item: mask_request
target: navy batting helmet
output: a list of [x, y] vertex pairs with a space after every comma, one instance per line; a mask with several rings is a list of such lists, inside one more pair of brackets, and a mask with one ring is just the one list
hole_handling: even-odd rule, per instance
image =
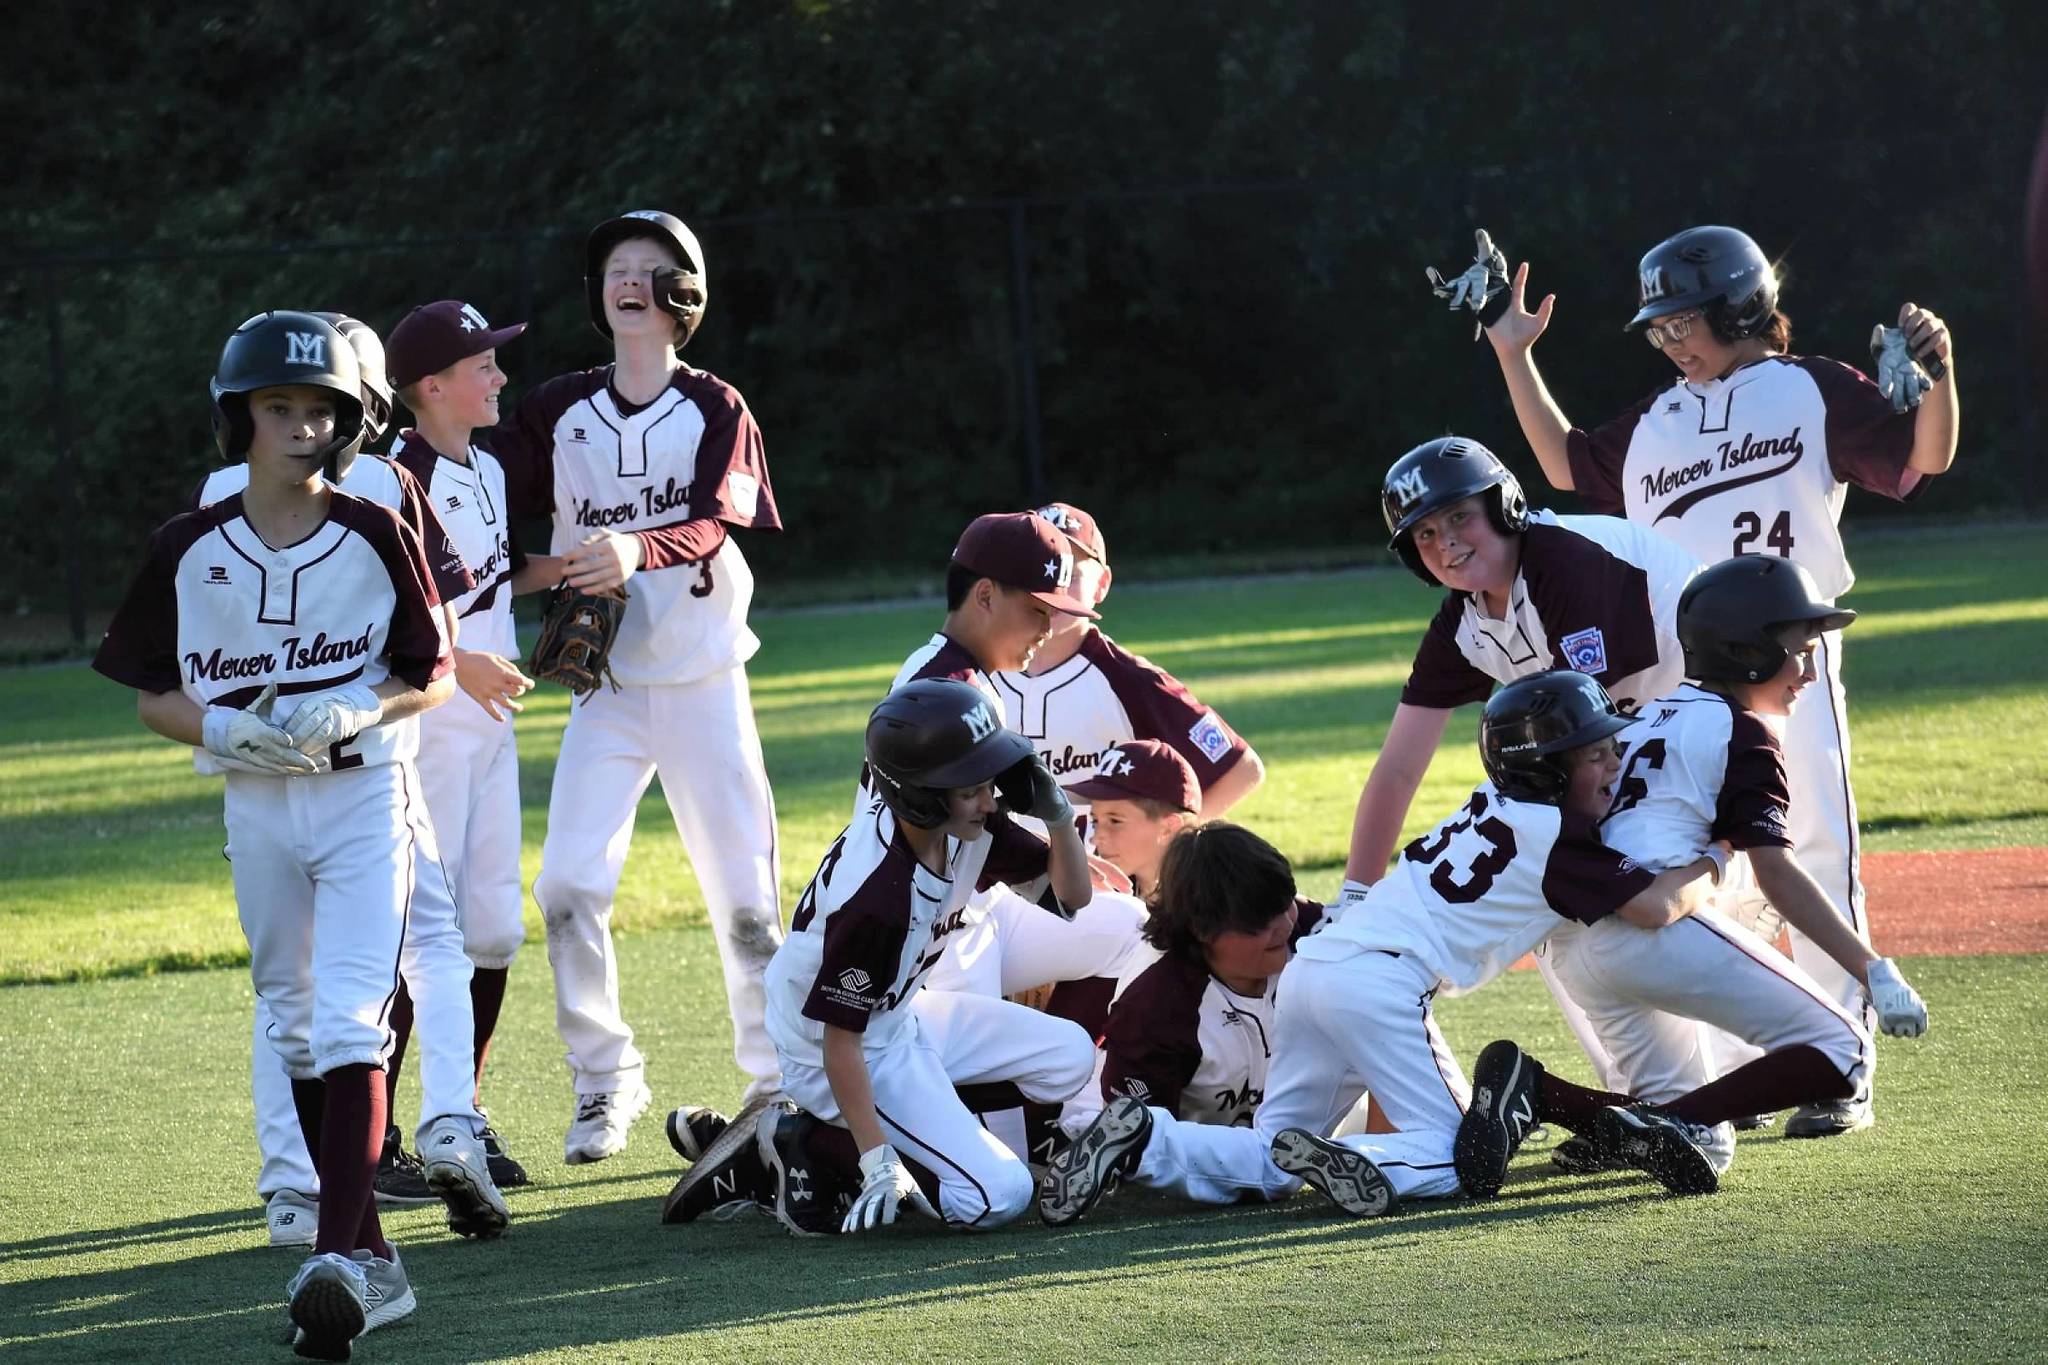
[[1746, 554], [1713, 564], [1696, 575], [1682, 592], [1678, 612], [1678, 630], [1687, 676], [1702, 682], [1762, 682], [1782, 669], [1789, 652], [1776, 636], [1785, 625], [1803, 622], [1820, 631], [1840, 629], [1855, 620], [1857, 613], [1822, 601], [1812, 576], [1792, 561], [1774, 556]]
[[1482, 493], [1492, 525], [1503, 534], [1518, 534], [1528, 527], [1528, 506], [1519, 481], [1486, 446], [1464, 437], [1446, 436], [1419, 445], [1402, 456], [1387, 470], [1382, 489], [1383, 514], [1391, 537], [1390, 546], [1417, 577], [1433, 585], [1440, 582], [1424, 565], [1413, 543], [1413, 529], [1421, 520], [1466, 497]]
[[1617, 733], [1631, 722], [1619, 712], [1603, 686], [1592, 675], [1560, 668], [1514, 680], [1496, 691], [1485, 705], [1480, 726], [1480, 754], [1488, 778], [1502, 794], [1515, 799], [1554, 805], [1560, 804], [1570, 784], [1568, 755], [1575, 750]]
[[591, 231], [586, 246], [586, 284], [589, 310], [594, 327], [609, 340], [613, 334], [604, 312], [604, 262], [614, 248], [624, 241], [645, 237], [668, 247], [678, 262], [677, 268], [655, 270], [651, 290], [654, 306], [677, 321], [677, 349], [686, 345], [699, 324], [708, 299], [708, 270], [696, 236], [679, 218], [662, 211], [636, 210], [602, 222]]
[[1028, 789], [1027, 771], [1035, 756], [1030, 741], [1003, 726], [987, 697], [970, 684], [947, 679], [921, 679], [896, 687], [872, 712], [865, 732], [866, 758], [883, 802], [905, 823], [929, 830], [944, 824], [949, 816], [948, 791], [995, 780], [1009, 806], [1019, 781]]
[[1638, 332], [1653, 318], [1700, 309], [1718, 335], [1730, 341], [1756, 335], [1768, 323], [1777, 305], [1778, 285], [1774, 266], [1748, 234], [1726, 226], [1693, 227], [1661, 242], [1642, 257], [1639, 267], [1640, 308], [1624, 330]]
[[349, 342], [357, 357], [361, 381], [361, 395], [365, 411], [365, 434], [363, 444], [366, 448], [379, 442], [389, 429], [395, 392], [388, 378], [383, 344], [375, 330], [359, 320], [344, 314], [322, 311], [313, 314], [334, 326]]
[[345, 475], [366, 436], [360, 367], [354, 348], [334, 326], [313, 313], [280, 310], [259, 314], [242, 323], [225, 343], [210, 385], [213, 431], [220, 450], [230, 461], [246, 458], [253, 435], [247, 395], [259, 390], [292, 385], [307, 385], [332, 390], [336, 398], [335, 434], [317, 454], [325, 475], [335, 482]]

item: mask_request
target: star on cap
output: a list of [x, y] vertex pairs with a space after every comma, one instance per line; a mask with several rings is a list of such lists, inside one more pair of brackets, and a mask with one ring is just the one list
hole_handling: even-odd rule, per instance
[[480, 323], [466, 312], [461, 321], [462, 330], [469, 332], [479, 330]]
[[1128, 758], [1123, 758], [1117, 765], [1115, 769], [1115, 775], [1122, 776], [1129, 775], [1133, 769], [1133, 765]]
[[1059, 561], [1055, 559], [1047, 562], [1044, 566], [1044, 571], [1049, 581], [1057, 581]]

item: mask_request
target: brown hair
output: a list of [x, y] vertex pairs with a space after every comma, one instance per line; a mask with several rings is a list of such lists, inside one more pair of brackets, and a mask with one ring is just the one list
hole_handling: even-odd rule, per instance
[[[1768, 349], [1775, 354], [1789, 354], [1792, 334], [1790, 317], [1781, 309], [1776, 309], [1754, 336], [1763, 341]], [[1720, 308], [1703, 309], [1714, 337], [1725, 345], [1736, 340], [1723, 332]]]
[[1148, 943], [1167, 955], [1204, 963], [1204, 944], [1224, 931], [1255, 932], [1266, 927], [1296, 896], [1296, 886], [1288, 860], [1262, 838], [1240, 826], [1221, 820], [1184, 829], [1169, 843], [1162, 860], [1158, 880], [1143, 933]]

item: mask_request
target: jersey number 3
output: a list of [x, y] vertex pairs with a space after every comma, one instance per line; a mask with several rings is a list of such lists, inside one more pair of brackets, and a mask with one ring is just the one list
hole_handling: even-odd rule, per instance
[[[1441, 825], [1434, 835], [1416, 839], [1404, 849], [1404, 858], [1415, 863], [1435, 863], [1427, 879], [1438, 895], [1451, 904], [1470, 904], [1485, 895], [1501, 872], [1509, 866], [1517, 851], [1513, 830], [1502, 820], [1484, 816], [1489, 804], [1485, 792], [1475, 792], [1466, 805], [1464, 817]], [[1456, 836], [1469, 830], [1486, 844], [1459, 876], [1455, 859], [1445, 856]]]
[[1735, 534], [1730, 555], [1741, 555], [1749, 552], [1760, 540], [1782, 558], [1791, 558], [1795, 538], [1791, 533], [1789, 509], [1780, 511], [1766, 533], [1763, 528], [1762, 517], [1756, 512], [1747, 510], [1737, 514], [1731, 523]]

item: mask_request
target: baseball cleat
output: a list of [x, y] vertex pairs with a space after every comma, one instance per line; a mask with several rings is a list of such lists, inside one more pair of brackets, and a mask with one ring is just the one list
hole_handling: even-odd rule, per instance
[[662, 1223], [683, 1223], [708, 1215], [721, 1221], [735, 1217], [766, 1198], [771, 1184], [755, 1144], [756, 1130], [767, 1111], [760, 1108], [743, 1114], [703, 1147], [698, 1158], [663, 1200]]
[[1852, 1099], [1799, 1107], [1786, 1124], [1785, 1137], [1803, 1139], [1839, 1136], [1871, 1127], [1875, 1121], [1870, 1098], [1866, 1096], [1859, 1099]]
[[531, 1179], [522, 1164], [510, 1156], [508, 1148], [502, 1137], [488, 1122], [477, 1136], [484, 1149], [487, 1167], [492, 1183], [500, 1190], [522, 1188], [531, 1184]]
[[266, 1204], [269, 1244], [274, 1247], [311, 1247], [316, 1240], [318, 1209], [318, 1201], [292, 1190], [280, 1190], [270, 1197]]
[[694, 1164], [731, 1122], [724, 1114], [705, 1106], [690, 1106], [670, 1110], [666, 1120], [666, 1131], [670, 1144], [684, 1161]]
[[1732, 1121], [1732, 1127], [1739, 1132], [1767, 1130], [1774, 1125], [1778, 1116], [1774, 1113], [1765, 1113], [1736, 1119]]
[[373, 1187], [375, 1200], [379, 1205], [398, 1207], [421, 1205], [435, 1202], [436, 1196], [426, 1183], [423, 1163], [417, 1156], [404, 1150], [397, 1126], [387, 1126]]
[[1620, 1168], [1620, 1164], [1603, 1151], [1597, 1140], [1591, 1136], [1579, 1134], [1567, 1138], [1552, 1149], [1550, 1156], [1551, 1164], [1559, 1171], [1573, 1175], [1590, 1175]]
[[791, 1104], [777, 1104], [765, 1110], [757, 1125], [755, 1147], [759, 1161], [766, 1174], [766, 1200], [776, 1220], [796, 1236], [826, 1236], [840, 1233], [843, 1218], [822, 1171], [816, 1169], [807, 1150], [807, 1137], [820, 1120]]
[[447, 1226], [461, 1236], [490, 1239], [503, 1235], [509, 1223], [509, 1210], [503, 1197], [490, 1178], [484, 1146], [469, 1130], [466, 1121], [451, 1116], [439, 1118], [430, 1126], [420, 1146], [427, 1186], [447, 1207]]
[[417, 1300], [394, 1243], [390, 1260], [376, 1256], [365, 1248], [352, 1251], [349, 1258], [362, 1269], [364, 1275], [366, 1317], [360, 1336], [412, 1315], [417, 1306]]
[[578, 1094], [576, 1113], [565, 1139], [565, 1163], [571, 1165], [592, 1163], [606, 1159], [626, 1149], [629, 1126], [652, 1104], [652, 1094], [638, 1079], [618, 1090]]
[[352, 1340], [362, 1332], [367, 1318], [367, 1288], [363, 1268], [349, 1258], [332, 1252], [308, 1258], [287, 1286], [291, 1320], [297, 1330], [293, 1344], [298, 1356], [323, 1360], [346, 1361], [350, 1358]]
[[1644, 1103], [1625, 1107], [1607, 1107], [1600, 1112], [1600, 1141], [1621, 1164], [1647, 1172], [1675, 1194], [1711, 1194], [1718, 1190], [1719, 1176], [1701, 1141], [1708, 1131], [1673, 1118]]
[[1087, 1128], [1049, 1163], [1039, 1184], [1038, 1205], [1041, 1218], [1047, 1225], [1062, 1226], [1082, 1218], [1124, 1179], [1135, 1173], [1151, 1136], [1153, 1121], [1148, 1107], [1140, 1100], [1126, 1095], [1111, 1101]]
[[1269, 1157], [1280, 1170], [1299, 1178], [1345, 1212], [1355, 1217], [1376, 1217], [1393, 1211], [1398, 1205], [1397, 1195], [1381, 1171], [1364, 1154], [1302, 1128], [1286, 1129], [1273, 1139]]
[[1504, 1181], [1510, 1159], [1537, 1123], [1541, 1066], [1511, 1041], [1501, 1040], [1489, 1044], [1480, 1054], [1473, 1073], [1472, 1100], [1457, 1130], [1453, 1152], [1455, 1170], [1466, 1192], [1477, 1199], [1495, 1197]]

